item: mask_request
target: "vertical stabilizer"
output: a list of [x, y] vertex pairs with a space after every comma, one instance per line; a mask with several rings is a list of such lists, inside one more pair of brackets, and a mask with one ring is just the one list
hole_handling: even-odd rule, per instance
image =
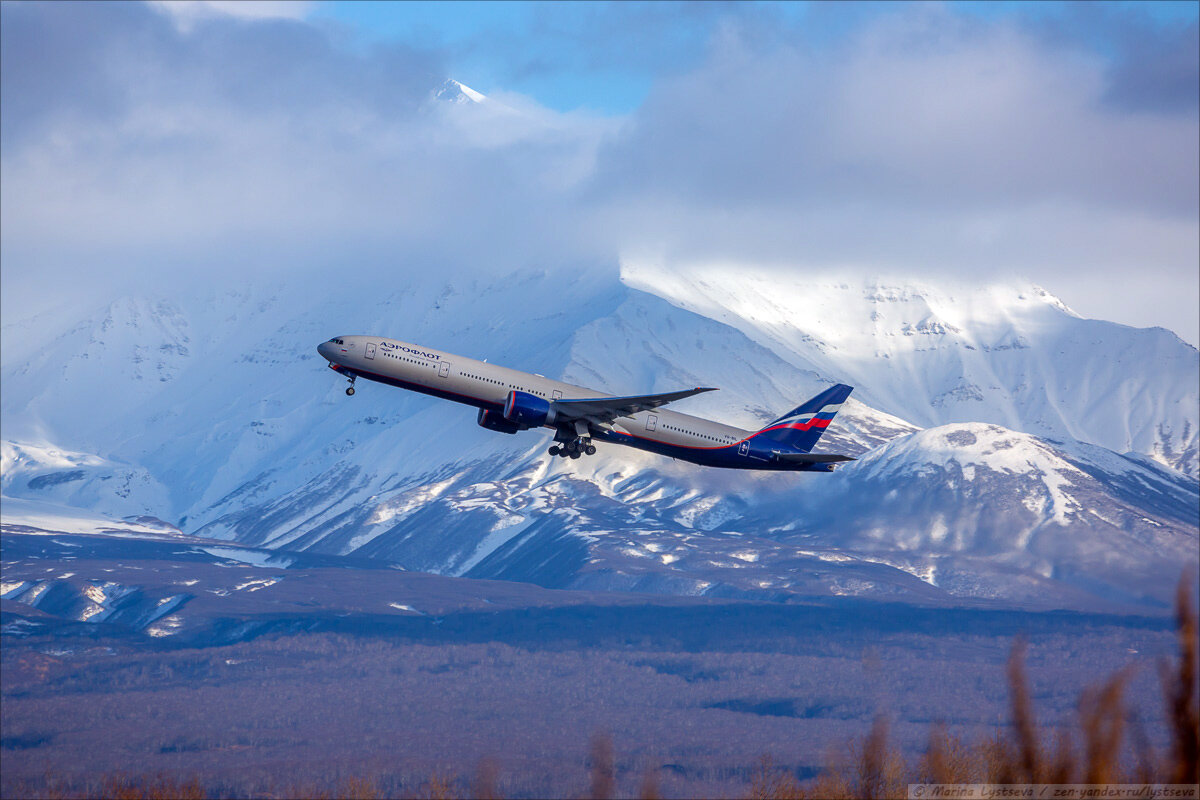
[[836, 384], [763, 428], [751, 438], [770, 440], [785, 448], [806, 453], [812, 449], [854, 388], [844, 384]]

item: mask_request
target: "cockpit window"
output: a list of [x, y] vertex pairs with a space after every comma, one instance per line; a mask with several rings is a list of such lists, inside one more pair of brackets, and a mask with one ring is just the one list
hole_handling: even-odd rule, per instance
[[344, 341], [340, 338], [335, 338], [330, 340], [331, 342], [339, 345], [343, 345]]

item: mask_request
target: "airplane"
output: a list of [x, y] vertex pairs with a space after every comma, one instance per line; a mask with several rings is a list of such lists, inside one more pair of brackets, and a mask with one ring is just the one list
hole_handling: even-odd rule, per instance
[[317, 346], [318, 353], [328, 361], [330, 368], [349, 379], [345, 394], [353, 397], [358, 377], [478, 407], [477, 424], [490, 430], [508, 434], [544, 427], [555, 431], [549, 455], [575, 459], [596, 453], [595, 440], [624, 445], [705, 466], [755, 470], [832, 472], [834, 464], [855, 459], [842, 455], [810, 452], [853, 389], [845, 384], [834, 385], [756, 432], [661, 408], [666, 404], [715, 389], [702, 387], [649, 395], [612, 396], [590, 389], [400, 341], [373, 336], [337, 336]]

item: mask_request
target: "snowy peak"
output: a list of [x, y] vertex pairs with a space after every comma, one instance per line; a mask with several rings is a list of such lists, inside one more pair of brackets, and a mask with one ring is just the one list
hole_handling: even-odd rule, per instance
[[788, 536], [807, 541], [813, 536], [847, 551], [932, 575], [933, 584], [954, 593], [1022, 599], [1051, 592], [1042, 579], [1102, 596], [1167, 607], [1182, 565], [1196, 562], [1200, 491], [1195, 482], [1145, 459], [1123, 456], [1088, 444], [1054, 442], [989, 424], [970, 423], [941, 426], [893, 440], [839, 471], [821, 497], [808, 499], [804, 524]]
[[[1121, 456], [1101, 448], [1080, 443], [1053, 442], [984, 422], [941, 426], [901, 437], [876, 449], [846, 469], [842, 478], [856, 482], [875, 481], [883, 483], [913, 481], [944, 485], [964, 500], [993, 490], [984, 478], [1022, 484], [1020, 492], [1005, 492], [1006, 500], [1019, 495], [1022, 506], [1032, 514], [1036, 524], [1066, 526], [1076, 523], [1092, 524], [1100, 502], [1123, 503], [1138, 509], [1142, 519], [1159, 518], [1173, 525], [1189, 525], [1200, 513], [1200, 490], [1194, 481], [1157, 468], [1149, 460]], [[1119, 483], [1134, 490], [1113, 491]]]
[[1079, 317], [1057, 298], [1035, 285], [937, 287], [921, 282], [826, 276], [719, 265], [679, 268], [628, 260], [621, 264], [625, 284], [656, 295], [677, 306], [735, 328], [794, 367], [856, 386], [856, 397], [872, 407], [922, 427], [979, 420], [1053, 439], [1079, 439], [1117, 451], [1142, 453], [1192, 477], [1200, 476], [1200, 353], [1164, 328], [1140, 329]]
[[848, 356], [887, 356], [928, 349], [932, 337], [949, 337], [962, 346], [991, 350], [1020, 348], [1011, 335], [1017, 322], [1031, 318], [1047, 320], [1061, 316], [1079, 318], [1064, 303], [1040, 287], [1029, 285], [956, 286], [951, 284], [934, 285], [909, 279], [886, 279], [845, 274], [831, 275], [794, 270], [773, 271], [734, 264], [716, 264], [674, 268], [626, 259], [621, 263], [621, 278], [627, 285], [657, 295], [705, 316], [723, 315], [791, 347], [813, 345]]
[[166, 490], [144, 467], [118, 463], [92, 454], [75, 452], [43, 443], [21, 443], [7, 441], [0, 443], [0, 487], [5, 498], [5, 520], [11, 517], [17, 497], [36, 498], [38, 502], [51, 503], [117, 517], [150, 516], [168, 513], [169, 504]]
[[434, 93], [434, 99], [441, 102], [457, 104], [480, 104], [487, 100], [486, 96], [453, 79], [447, 79]]
[[1043, 473], [1057, 470], [1065, 465], [1059, 453], [1047, 442], [1030, 435], [1012, 431], [996, 425], [984, 423], [961, 423], [927, 429], [899, 439], [864, 456], [856, 467], [865, 475], [876, 477], [883, 471], [894, 473], [908, 469], [919, 473], [926, 468], [946, 469], [952, 464], [967, 470], [977, 466], [1011, 474], [1033, 471]]

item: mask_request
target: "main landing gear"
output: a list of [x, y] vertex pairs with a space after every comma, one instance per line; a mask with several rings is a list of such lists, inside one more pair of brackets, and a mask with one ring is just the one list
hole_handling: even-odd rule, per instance
[[576, 460], [585, 454], [590, 456], [596, 454], [596, 447], [590, 443], [590, 439], [585, 437], [579, 437], [574, 440], [560, 445], [552, 445], [547, 452], [552, 456], [569, 457]]
[[355, 392], [354, 384], [357, 376], [356, 375], [352, 375], [348, 378], [350, 385], [345, 391], [346, 396], [353, 396]]

